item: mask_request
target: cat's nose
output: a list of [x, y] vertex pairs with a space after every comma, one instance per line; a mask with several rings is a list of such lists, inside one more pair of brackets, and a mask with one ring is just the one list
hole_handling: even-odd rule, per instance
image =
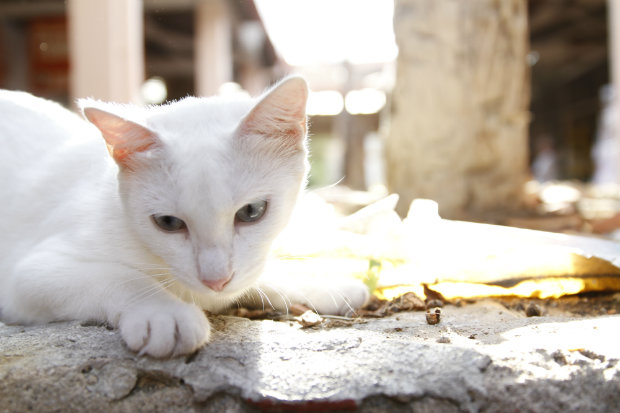
[[225, 276], [215, 279], [211, 278], [207, 279], [202, 277], [201, 281], [204, 285], [216, 292], [222, 291], [225, 287], [231, 280], [233, 276], [233, 273], [230, 273]]

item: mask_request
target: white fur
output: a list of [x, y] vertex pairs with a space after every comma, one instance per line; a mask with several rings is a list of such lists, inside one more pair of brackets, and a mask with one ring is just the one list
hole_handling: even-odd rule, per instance
[[[286, 224], [305, 180], [307, 169], [305, 142], [305, 102], [308, 90], [302, 78], [289, 78], [260, 98], [230, 101], [219, 98], [189, 98], [164, 106], [145, 108], [81, 101], [82, 108], [95, 107], [135, 123], [157, 136], [157, 147], [136, 154], [137, 166], [130, 168], [120, 166], [108, 155], [102, 134], [96, 127], [58, 105], [20, 92], [0, 91], [0, 200], [0, 314], [4, 322], [25, 323], [72, 319], [96, 319], [117, 326], [130, 349], [158, 357], [192, 352], [209, 340], [209, 323], [200, 308], [217, 312], [252, 291], [260, 275], [273, 240]], [[359, 282], [337, 288], [335, 301], [328, 285], [314, 286], [308, 281], [278, 281], [278, 289], [263, 288], [273, 293], [274, 303], [279, 294], [304, 297], [322, 312], [341, 312], [364, 303], [368, 295]], [[258, 198], [270, 201], [265, 216], [254, 224], [235, 225], [235, 211]], [[169, 214], [184, 219], [189, 231], [169, 234], [157, 228], [150, 219], [151, 214]], [[221, 292], [212, 291], [200, 281], [231, 273], [235, 275]]]

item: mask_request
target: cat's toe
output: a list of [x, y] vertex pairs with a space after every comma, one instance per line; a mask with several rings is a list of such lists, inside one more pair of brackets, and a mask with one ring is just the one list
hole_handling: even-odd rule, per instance
[[140, 354], [147, 354], [157, 358], [166, 357], [172, 355], [176, 340], [175, 335], [175, 318], [170, 314], [162, 313], [164, 314], [155, 314], [148, 320], [149, 333], [149, 337], [147, 342], [139, 351]]
[[208, 341], [210, 333], [210, 325], [201, 310], [194, 306], [186, 304], [178, 304], [172, 307], [146, 306], [123, 313], [119, 325], [121, 334], [127, 345], [131, 350], [158, 358], [188, 354], [198, 349]]
[[127, 346], [130, 350], [138, 352], [148, 343], [149, 337], [149, 325], [148, 320], [131, 313], [124, 313], [119, 323], [119, 328], [121, 335]]
[[173, 356], [188, 354], [193, 352], [208, 342], [210, 335], [210, 326], [208, 321], [203, 312], [196, 307], [192, 306], [197, 312], [193, 317], [176, 318], [176, 328], [175, 333], [177, 338], [173, 352]]

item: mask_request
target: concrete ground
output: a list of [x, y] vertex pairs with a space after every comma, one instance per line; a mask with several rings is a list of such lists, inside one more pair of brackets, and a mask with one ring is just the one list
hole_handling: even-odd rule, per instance
[[398, 313], [389, 317], [352, 322], [330, 319], [318, 326], [304, 329], [295, 321], [250, 320], [231, 316], [210, 316], [215, 332], [213, 341], [193, 356], [162, 361], [138, 356], [125, 348], [118, 333], [103, 326], [66, 323], [29, 327], [0, 325], [0, 411], [48, 411], [135, 412], [139, 411], [232, 412], [276, 411], [451, 412], [620, 412], [620, 315], [580, 316], [543, 311], [540, 317], [526, 317], [523, 311], [514, 311], [494, 301], [483, 301], [473, 304], [443, 307], [440, 324], [428, 325], [424, 312]]

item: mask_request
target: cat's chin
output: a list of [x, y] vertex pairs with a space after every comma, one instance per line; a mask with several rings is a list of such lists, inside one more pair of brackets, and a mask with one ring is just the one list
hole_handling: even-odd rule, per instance
[[195, 286], [179, 280], [179, 282], [175, 283], [168, 288], [172, 293], [188, 303], [193, 303], [206, 310], [214, 312], [220, 311], [228, 307], [233, 303], [246, 294], [250, 287], [248, 286], [240, 286], [232, 282], [221, 291], [215, 291], [197, 282]]
[[205, 310], [216, 313], [228, 308], [235, 303], [246, 294], [246, 290], [227, 291], [217, 292], [211, 291], [206, 294], [195, 294], [194, 297], [195, 303], [200, 307]]

